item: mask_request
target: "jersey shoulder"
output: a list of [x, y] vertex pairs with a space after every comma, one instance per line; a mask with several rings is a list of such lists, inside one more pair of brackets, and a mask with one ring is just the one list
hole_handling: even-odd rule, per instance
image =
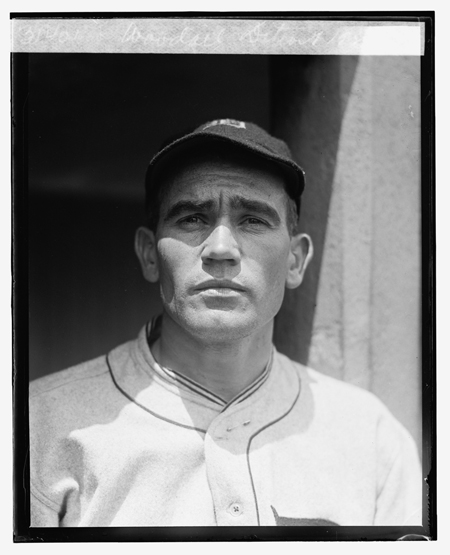
[[294, 372], [298, 374], [303, 394], [299, 401], [308, 401], [310, 407], [314, 407], [314, 419], [323, 427], [335, 430], [340, 430], [344, 435], [345, 429], [351, 434], [373, 437], [384, 454], [384, 459], [391, 460], [400, 450], [416, 450], [415, 442], [411, 434], [407, 429], [375, 394], [356, 385], [329, 376], [289, 359], [285, 355], [280, 355], [280, 363], [286, 371]]
[[55, 372], [34, 380], [30, 382], [29, 393], [30, 399], [55, 391], [62, 389], [75, 389], [86, 385], [82, 383], [104, 374], [108, 371], [104, 355], [91, 360], [75, 365], [66, 369]]
[[[114, 415], [123, 396], [117, 389], [111, 375], [107, 354], [94, 359], [45, 376], [30, 382], [29, 391], [29, 404], [30, 424], [37, 428], [44, 422], [53, 424], [56, 428], [76, 426], [83, 421], [86, 425], [98, 419], [103, 420], [110, 412]], [[119, 360], [123, 360], [125, 365], [130, 358], [130, 347], [135, 342], [131, 341], [117, 347], [111, 352]]]
[[280, 353], [277, 353], [281, 367], [287, 371], [295, 372], [298, 375], [303, 388], [308, 388], [316, 401], [319, 403], [327, 406], [327, 412], [331, 414], [333, 409], [342, 413], [363, 414], [367, 416], [371, 413], [375, 417], [379, 417], [394, 418], [388, 409], [380, 399], [373, 393], [359, 386], [325, 374], [295, 361]]

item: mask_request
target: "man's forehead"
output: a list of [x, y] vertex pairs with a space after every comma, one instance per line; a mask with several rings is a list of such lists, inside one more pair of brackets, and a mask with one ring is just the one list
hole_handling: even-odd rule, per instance
[[274, 198], [286, 196], [282, 177], [276, 173], [271, 173], [257, 167], [253, 168], [225, 162], [205, 160], [193, 163], [179, 170], [166, 185], [167, 189], [165, 196], [168, 201], [182, 197], [203, 200], [208, 199], [215, 200], [226, 197], [237, 196], [252, 198]]

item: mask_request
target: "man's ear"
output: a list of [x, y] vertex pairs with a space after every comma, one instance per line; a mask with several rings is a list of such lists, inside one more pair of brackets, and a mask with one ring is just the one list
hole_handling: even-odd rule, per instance
[[290, 251], [288, 263], [288, 271], [286, 279], [286, 288], [293, 289], [297, 287], [302, 283], [305, 271], [313, 255], [313, 245], [310, 236], [306, 234], [296, 234], [291, 239]]
[[144, 278], [148, 281], [153, 283], [158, 281], [159, 277], [159, 270], [156, 246], [156, 241], [155, 234], [149, 229], [145, 227], [141, 227], [137, 229], [135, 237], [135, 251], [141, 266]]

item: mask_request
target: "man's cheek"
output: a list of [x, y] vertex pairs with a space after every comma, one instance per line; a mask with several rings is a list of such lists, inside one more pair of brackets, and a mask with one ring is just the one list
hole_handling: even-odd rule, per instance
[[260, 278], [258, 281], [258, 288], [262, 290], [265, 289], [265, 294], [267, 294], [269, 289], [270, 294], [272, 294], [279, 288], [284, 286], [287, 274], [287, 270], [286, 255], [279, 256], [280, 252], [276, 253], [266, 252], [269, 256], [261, 256], [262, 263], [260, 264], [258, 268], [253, 270], [255, 276], [259, 274]]
[[171, 267], [170, 262], [166, 257], [162, 256], [159, 261], [160, 273], [160, 289], [163, 302], [170, 303], [173, 299], [175, 291], [175, 285], [173, 271]]
[[186, 290], [188, 286], [188, 277], [190, 266], [186, 258], [179, 253], [172, 253], [168, 257], [166, 252], [160, 258], [160, 287], [163, 301], [167, 303], [176, 302], [187, 296]]

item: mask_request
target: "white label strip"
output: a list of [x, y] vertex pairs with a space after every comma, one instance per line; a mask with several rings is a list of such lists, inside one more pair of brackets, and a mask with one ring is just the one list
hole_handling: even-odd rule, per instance
[[424, 55], [424, 22], [364, 22], [358, 21], [271, 19], [228, 19], [172, 18], [126, 19], [122, 18], [106, 19], [16, 19], [11, 21], [11, 40], [13, 52], [44, 53], [157, 53], [234, 54], [343, 55]]

